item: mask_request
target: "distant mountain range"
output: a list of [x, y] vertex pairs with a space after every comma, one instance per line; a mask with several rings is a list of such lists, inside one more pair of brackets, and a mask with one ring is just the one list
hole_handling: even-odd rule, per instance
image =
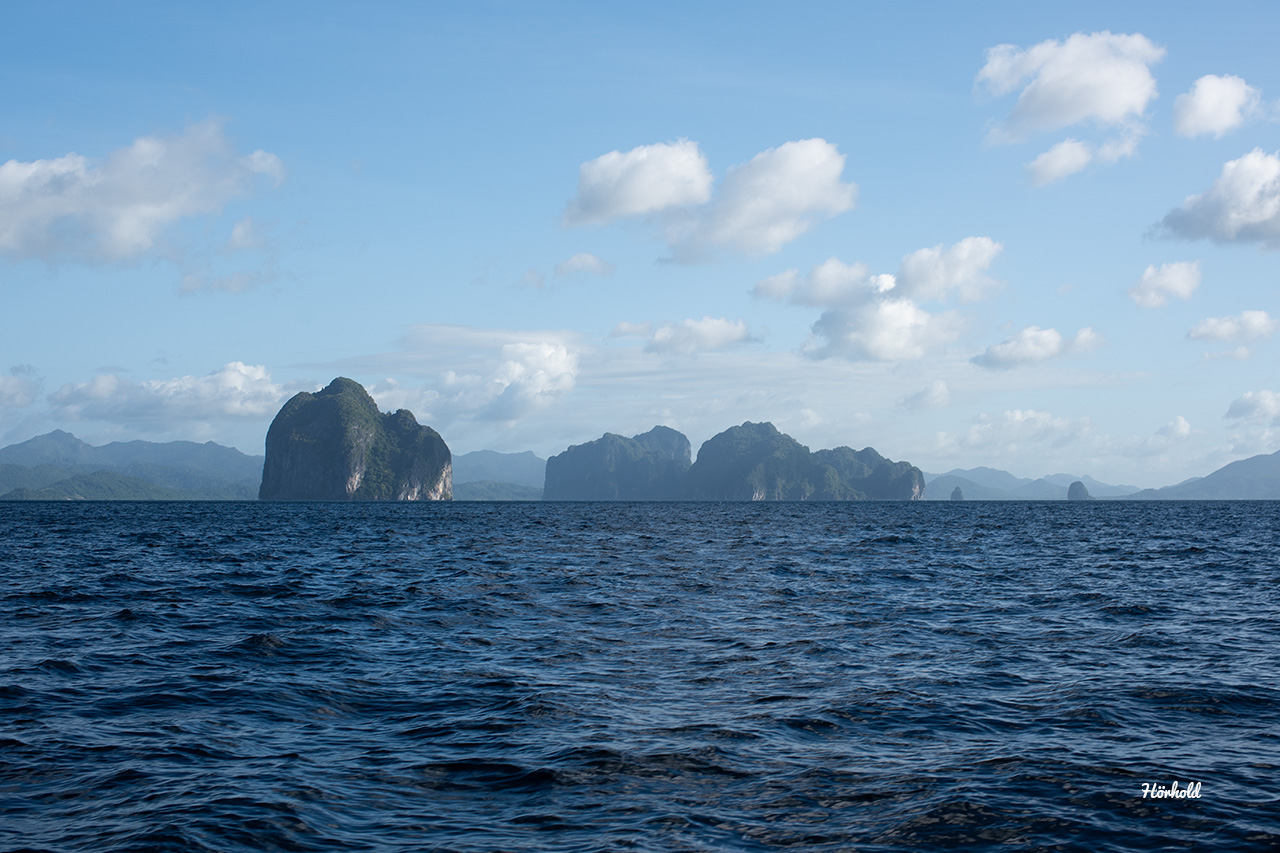
[[[264, 456], [251, 456], [215, 443], [128, 441], [93, 447], [65, 431], [56, 431], [0, 449], [0, 500], [253, 500], [258, 496]], [[1205, 476], [1156, 490], [1107, 484], [1086, 475], [1054, 474], [1034, 480], [989, 467], [954, 469], [943, 474], [924, 473], [924, 500], [950, 500], [957, 487], [966, 500], [1065, 500], [1071, 482], [1082, 481], [1094, 498], [1137, 500], [1198, 500], [1231, 499], [1280, 500], [1280, 456], [1279, 452], [1233, 462]], [[509, 453], [478, 451], [454, 457], [454, 500], [541, 500], [547, 462], [531, 452]]]
[[1128, 497], [1138, 500], [1212, 500], [1217, 499], [1252, 500], [1269, 500], [1280, 499], [1280, 451], [1265, 455], [1259, 455], [1231, 463], [1202, 478], [1194, 478], [1179, 484], [1158, 489], [1144, 490]]
[[941, 475], [925, 473], [925, 500], [950, 500], [954, 491], [958, 486], [966, 500], [1066, 500], [1070, 485], [1077, 481], [1082, 482], [1093, 498], [1121, 498], [1139, 492], [1139, 488], [1135, 486], [1105, 484], [1087, 475], [1054, 474], [1037, 479], [1021, 478], [1002, 470], [984, 467], [969, 469], [955, 469]]
[[256, 500], [261, 479], [264, 456], [248, 456], [240, 451], [211, 442], [201, 444], [185, 441], [161, 443], [142, 441], [117, 442], [95, 447], [64, 431], [58, 430], [0, 449], [0, 500]]

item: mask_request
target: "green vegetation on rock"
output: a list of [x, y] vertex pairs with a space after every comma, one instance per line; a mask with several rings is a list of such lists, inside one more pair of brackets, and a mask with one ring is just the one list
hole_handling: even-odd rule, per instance
[[543, 489], [515, 483], [492, 481], [471, 481], [464, 483], [455, 483], [453, 489], [453, 500], [459, 501], [541, 501]]
[[51, 500], [135, 500], [139, 501], [182, 500], [192, 499], [192, 494], [160, 486], [106, 469], [74, 476], [40, 488], [17, 488], [0, 496], [0, 500], [44, 501]]
[[691, 446], [685, 435], [667, 427], [657, 426], [648, 432], [630, 438], [610, 433], [597, 440], [574, 446], [547, 460], [543, 500], [612, 500], [656, 501], [680, 499], [683, 476], [690, 466]]
[[266, 455], [259, 497], [264, 500], [447, 500], [452, 498], [451, 455], [443, 439], [432, 428], [419, 424], [407, 409], [384, 415], [362, 386], [348, 378], [336, 378], [320, 392], [297, 394], [287, 402], [270, 425], [266, 441]]
[[869, 447], [857, 452], [847, 446], [813, 452], [769, 423], [746, 422], [714, 436], [701, 446], [697, 459], [686, 477], [686, 497], [695, 500], [845, 501], [856, 500], [916, 500], [924, 493], [923, 474], [907, 462], [891, 462]]

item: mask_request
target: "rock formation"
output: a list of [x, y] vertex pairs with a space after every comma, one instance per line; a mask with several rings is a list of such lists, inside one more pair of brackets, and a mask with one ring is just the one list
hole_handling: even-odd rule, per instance
[[259, 498], [263, 500], [448, 500], [452, 498], [451, 453], [442, 438], [432, 428], [418, 424], [412, 413], [404, 409], [384, 415], [361, 385], [347, 378], [336, 378], [323, 391], [297, 394], [287, 402], [270, 425], [266, 440], [266, 452]]
[[691, 444], [683, 434], [664, 426], [657, 426], [648, 432], [628, 438], [610, 433], [585, 444], [572, 446], [562, 453], [547, 459], [543, 500], [580, 500], [589, 501], [612, 500], [675, 500], [681, 496], [683, 476], [690, 466]]
[[950, 498], [951, 501], [964, 501], [965, 497], [961, 487], [957, 485], [951, 493]]
[[1082, 481], [1075, 481], [1069, 485], [1067, 495], [1067, 499], [1072, 501], [1083, 500], [1085, 501], [1093, 499]]
[[685, 477], [685, 498], [693, 500], [765, 500], [778, 501], [801, 500], [918, 500], [924, 495], [923, 473], [906, 462], [891, 462], [869, 447], [859, 451], [844, 447], [812, 453], [793, 438], [780, 432], [770, 423], [747, 422], [716, 435], [702, 445], [696, 461]]

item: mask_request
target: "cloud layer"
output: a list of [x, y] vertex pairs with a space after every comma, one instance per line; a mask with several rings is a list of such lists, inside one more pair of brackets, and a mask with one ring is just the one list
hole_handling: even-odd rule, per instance
[[147, 427], [168, 428], [173, 421], [194, 421], [257, 418], [273, 415], [281, 405], [286, 392], [282, 386], [273, 382], [266, 367], [233, 362], [205, 376], [184, 376], [167, 380], [149, 380], [137, 383], [115, 374], [101, 374], [87, 382], [67, 383], [48, 397], [56, 415], [72, 420], [92, 420]]

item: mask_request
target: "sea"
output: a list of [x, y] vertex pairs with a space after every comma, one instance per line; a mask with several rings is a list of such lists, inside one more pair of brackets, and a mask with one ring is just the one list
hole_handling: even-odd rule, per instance
[[1274, 850], [1280, 848], [1280, 502], [1057, 502], [890, 503], [0, 503], [0, 851], [559, 851]]

